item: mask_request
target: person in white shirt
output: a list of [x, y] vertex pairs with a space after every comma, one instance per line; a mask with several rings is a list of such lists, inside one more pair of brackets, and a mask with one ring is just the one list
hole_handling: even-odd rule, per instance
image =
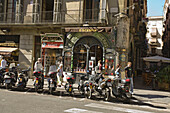
[[63, 68], [62, 70], [63, 64], [60, 64], [57, 70], [58, 74], [57, 72], [57, 77], [59, 84], [59, 86], [64, 85], [62, 84], [63, 80]]
[[3, 56], [1, 63], [1, 67], [4, 68], [7, 66], [7, 63], [4, 57]]
[[43, 69], [42, 62], [41, 58], [38, 58], [38, 61], [36, 61], [34, 66], [34, 70], [42, 70]]

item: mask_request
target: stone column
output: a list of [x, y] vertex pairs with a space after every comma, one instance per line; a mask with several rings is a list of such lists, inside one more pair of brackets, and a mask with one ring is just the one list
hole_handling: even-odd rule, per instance
[[99, 19], [102, 23], [103, 22], [106, 20], [106, 0], [100, 0], [100, 13], [99, 17], [100, 15]]
[[61, 0], [54, 0], [54, 4], [53, 17], [53, 22], [61, 22]]
[[[33, 39], [34, 41], [34, 36], [32, 35], [20, 35], [20, 39], [19, 50], [20, 50], [19, 54], [19, 58], [20, 68], [24, 68], [25, 69], [29, 67], [30, 65], [32, 68], [33, 64], [32, 65], [33, 58], [32, 60], [33, 54], [33, 46], [34, 48], [33, 44], [34, 46]], [[31, 71], [29, 75], [31, 78], [32, 76]]]
[[39, 15], [40, 11], [40, 1], [38, 0], [34, 0], [33, 3], [33, 23], [35, 23], [39, 22], [40, 18], [40, 13]]
[[21, 1], [22, 0], [18, 0], [17, 2], [16, 0], [16, 8], [15, 21], [16, 23], [20, 23], [22, 18], [22, 14], [21, 16], [22, 10], [22, 6], [23, 8]]
[[10, 23], [12, 22], [13, 13], [14, 13], [12, 9], [13, 7], [13, 0], [8, 0], [8, 8], [7, 12], [8, 10], [7, 15], [7, 22]]

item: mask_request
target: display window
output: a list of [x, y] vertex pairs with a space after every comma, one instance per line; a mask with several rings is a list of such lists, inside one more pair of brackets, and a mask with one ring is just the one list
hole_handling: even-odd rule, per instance
[[114, 73], [115, 66], [114, 68], [115, 65], [114, 62], [115, 64], [114, 60], [114, 56], [111, 52], [110, 54], [106, 54], [105, 61], [105, 71], [106, 73], [105, 74], [113, 75]]
[[65, 52], [64, 57], [64, 71], [69, 72], [71, 72], [71, 59], [72, 55], [71, 52]]

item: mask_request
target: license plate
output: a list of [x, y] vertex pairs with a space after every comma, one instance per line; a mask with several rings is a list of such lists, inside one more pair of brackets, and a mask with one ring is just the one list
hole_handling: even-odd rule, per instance
[[90, 85], [90, 89], [92, 89], [92, 85]]
[[69, 88], [69, 92], [71, 92], [72, 88]]
[[22, 82], [22, 78], [20, 78], [20, 82]]
[[10, 83], [12, 81], [9, 79], [4, 81], [6, 82], [4, 83]]
[[36, 80], [36, 84], [38, 84], [38, 80]]

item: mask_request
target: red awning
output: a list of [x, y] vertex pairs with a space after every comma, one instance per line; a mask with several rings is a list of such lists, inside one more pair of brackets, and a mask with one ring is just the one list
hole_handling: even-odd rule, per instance
[[63, 49], [63, 42], [42, 42], [42, 49], [45, 48], [59, 48]]

